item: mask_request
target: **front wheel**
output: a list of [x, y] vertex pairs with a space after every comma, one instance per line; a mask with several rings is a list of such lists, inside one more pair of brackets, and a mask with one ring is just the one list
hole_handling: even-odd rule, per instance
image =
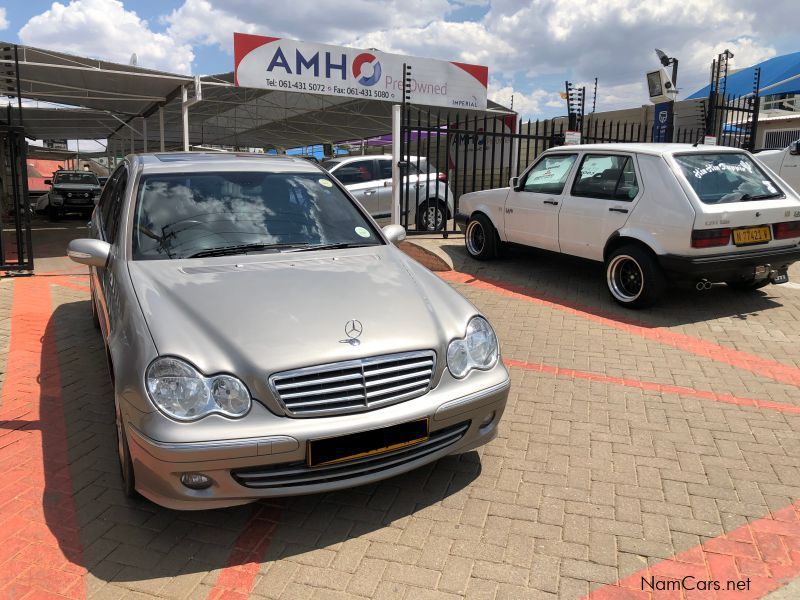
[[117, 435], [118, 455], [123, 493], [129, 498], [133, 498], [137, 497], [137, 493], [135, 489], [135, 479], [133, 466], [124, 426], [119, 408], [117, 406], [116, 415], [116, 429]]
[[494, 227], [488, 217], [482, 214], [479, 214], [469, 220], [465, 234], [465, 242], [466, 248], [470, 256], [479, 260], [486, 260], [494, 258], [498, 255], [497, 242], [497, 235]]
[[606, 278], [608, 289], [613, 299], [619, 304], [628, 308], [643, 308], [653, 305], [663, 294], [666, 284], [665, 278], [654, 256], [647, 250], [639, 246], [629, 245], [615, 250], [606, 261]]
[[51, 205], [49, 205], [47, 210], [48, 214], [49, 221], [55, 222], [59, 221], [64, 216], [61, 210]]

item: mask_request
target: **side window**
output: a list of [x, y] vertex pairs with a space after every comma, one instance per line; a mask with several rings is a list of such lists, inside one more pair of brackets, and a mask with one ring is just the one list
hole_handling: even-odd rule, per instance
[[125, 166], [119, 166], [110, 177], [103, 188], [103, 189], [98, 203], [104, 229], [108, 221], [111, 209], [111, 198], [115, 184]]
[[122, 206], [124, 202], [125, 191], [128, 181], [128, 169], [123, 167], [113, 187], [110, 200], [110, 210], [109, 217], [105, 222], [106, 241], [112, 244], [115, 243], [119, 225]]
[[529, 192], [560, 194], [563, 190], [577, 156], [573, 154], [566, 155], [549, 155], [542, 158], [528, 173], [522, 186], [523, 191]]
[[614, 200], [630, 201], [637, 195], [639, 188], [632, 158], [628, 156], [612, 155], [590, 155], [584, 157], [573, 185], [572, 195]]
[[380, 174], [380, 179], [392, 179], [392, 160], [388, 159], [378, 159], [379, 168]]
[[379, 178], [375, 168], [375, 161], [372, 159], [363, 159], [344, 164], [336, 170], [333, 174], [342, 184], [346, 185], [362, 183], [372, 181]]

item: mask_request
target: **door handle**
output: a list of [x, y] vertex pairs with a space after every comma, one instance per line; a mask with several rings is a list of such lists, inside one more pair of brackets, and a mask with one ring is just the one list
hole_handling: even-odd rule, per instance
[[367, 190], [363, 192], [363, 195], [367, 196], [375, 194], [377, 192], [374, 190]]
[[608, 209], [611, 212], [627, 213], [630, 211], [629, 210], [624, 208], [618, 207], [612, 207]]
[[544, 204], [554, 205], [558, 205], [559, 203], [558, 201], [554, 200], [543, 200]]

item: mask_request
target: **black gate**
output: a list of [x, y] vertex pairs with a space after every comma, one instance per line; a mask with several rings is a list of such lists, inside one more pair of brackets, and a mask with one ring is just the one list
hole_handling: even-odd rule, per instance
[[564, 143], [564, 126], [551, 121], [537, 122], [535, 127], [529, 126], [525, 132], [520, 130], [517, 116], [512, 113], [473, 113], [437, 111], [405, 104], [402, 115], [400, 153], [401, 174], [400, 211], [401, 223], [410, 234], [438, 232], [445, 234], [457, 233], [454, 218], [458, 212], [459, 198], [465, 193], [505, 186], [511, 177], [518, 175], [534, 157], [549, 148]]
[[13, 273], [33, 272], [33, 258], [27, 172], [26, 141], [22, 127], [9, 126], [0, 126], [0, 272]]

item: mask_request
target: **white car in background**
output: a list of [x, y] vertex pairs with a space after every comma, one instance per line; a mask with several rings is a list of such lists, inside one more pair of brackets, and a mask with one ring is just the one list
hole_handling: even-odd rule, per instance
[[[326, 169], [344, 185], [375, 219], [387, 218], [391, 215], [392, 201], [392, 155], [374, 155], [372, 156], [353, 156], [333, 158], [322, 162], [322, 167]], [[445, 175], [436, 171], [424, 158], [410, 157], [409, 184], [409, 205], [414, 205], [419, 197], [418, 209], [409, 216], [409, 222], [416, 224], [417, 229], [432, 231], [444, 230], [447, 219], [453, 217], [453, 196], [447, 184]]]
[[757, 159], [768, 167], [788, 184], [796, 191], [800, 192], [800, 139], [789, 145], [788, 147], [782, 150], [766, 150], [759, 152], [755, 155]]
[[787, 266], [800, 259], [800, 196], [783, 181], [768, 172], [747, 152], [733, 148], [679, 144], [599, 144], [556, 147], [547, 151], [519, 177], [511, 178], [510, 187], [464, 194], [460, 199], [458, 221], [466, 221], [466, 252], [480, 260], [496, 257], [502, 243], [515, 243], [605, 263], [606, 284], [614, 300], [628, 308], [647, 307], [658, 300], [670, 280], [692, 282], [698, 290], [709, 289], [713, 282], [724, 282], [734, 289], [750, 290], [788, 281]]

